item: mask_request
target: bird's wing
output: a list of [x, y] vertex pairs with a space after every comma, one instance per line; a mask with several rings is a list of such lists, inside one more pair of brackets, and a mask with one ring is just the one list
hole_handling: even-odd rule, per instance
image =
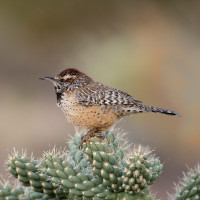
[[100, 83], [96, 83], [95, 85], [82, 88], [78, 90], [79, 102], [81, 104], [86, 106], [93, 105], [111, 105], [115, 106], [120, 105], [136, 105], [142, 101], [135, 99], [130, 95], [125, 92], [106, 86]]

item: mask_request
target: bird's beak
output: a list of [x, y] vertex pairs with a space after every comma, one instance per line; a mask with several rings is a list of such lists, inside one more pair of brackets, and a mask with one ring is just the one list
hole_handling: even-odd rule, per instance
[[43, 77], [38, 79], [43, 80], [47, 80], [53, 82], [55, 81], [55, 78], [51, 77]]

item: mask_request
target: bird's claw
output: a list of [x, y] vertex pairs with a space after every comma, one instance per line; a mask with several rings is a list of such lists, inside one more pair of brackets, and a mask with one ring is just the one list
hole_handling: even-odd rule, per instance
[[84, 143], [91, 140], [93, 137], [97, 137], [103, 140], [104, 138], [105, 140], [105, 138], [104, 134], [103, 136], [101, 132], [97, 131], [88, 131], [85, 135], [81, 137], [81, 141], [79, 147], [79, 149], [81, 149], [83, 145], [83, 143]]

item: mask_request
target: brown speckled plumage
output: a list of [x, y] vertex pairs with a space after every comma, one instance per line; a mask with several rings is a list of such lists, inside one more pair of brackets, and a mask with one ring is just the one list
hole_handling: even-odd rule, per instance
[[99, 130], [99, 131], [108, 129], [110, 127], [122, 117], [136, 113], [145, 112], [149, 111], [154, 112], [170, 115], [178, 115], [173, 111], [166, 109], [143, 105], [142, 102], [134, 98], [125, 92], [104, 85], [100, 83], [95, 81], [91, 78], [85, 74], [73, 68], [68, 68], [60, 73], [55, 77], [45, 77], [42, 79], [47, 79], [53, 82], [56, 91], [57, 97], [57, 105], [61, 108], [68, 120], [72, 122], [75, 126], [79, 126], [84, 127], [91, 131], [94, 130]]

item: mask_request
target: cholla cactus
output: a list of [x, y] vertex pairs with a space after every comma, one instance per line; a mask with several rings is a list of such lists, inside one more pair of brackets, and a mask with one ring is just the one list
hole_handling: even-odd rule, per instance
[[[151, 150], [140, 145], [131, 148], [123, 138], [123, 134], [109, 131], [103, 131], [104, 139], [95, 137], [83, 144], [80, 149], [81, 138], [81, 134], [76, 134], [68, 144], [69, 149], [59, 150], [55, 148], [51, 151], [45, 153], [41, 159], [37, 160], [27, 157], [25, 153], [20, 154], [15, 151], [9, 158], [8, 162], [9, 172], [22, 183], [11, 187], [8, 182], [4, 183], [0, 182], [0, 200], [62, 200], [66, 199], [71, 200], [75, 199], [80, 200], [99, 200], [103, 199], [114, 200], [152, 200], [154, 199], [149, 190], [149, 186], [155, 181], [162, 171], [163, 166], [158, 158], [153, 155]], [[184, 177], [182, 181], [176, 186], [176, 194], [169, 197], [170, 200], [195, 200], [200, 199], [200, 164], [194, 170], [190, 170]]]
[[200, 198], [200, 165], [198, 164], [194, 169], [190, 169], [186, 174], [184, 173], [183, 172], [183, 177], [181, 181], [177, 184], [175, 186], [176, 193], [173, 195], [169, 195], [169, 199], [172, 200], [199, 200]]
[[23, 186], [32, 186], [33, 190], [36, 192], [43, 193], [47, 195], [47, 197], [51, 198], [53, 197], [57, 197], [59, 198], [64, 196], [64, 194], [62, 190], [59, 186], [60, 185], [53, 185], [46, 174], [42, 173], [41, 174], [41, 169], [40, 165], [38, 165], [37, 161], [32, 158], [31, 159], [27, 157], [26, 157], [25, 153], [20, 156], [17, 152], [11, 156], [10, 157], [8, 163], [9, 168], [9, 172], [21, 182]]
[[[9, 168], [9, 172], [21, 182], [23, 186], [31, 186], [32, 189], [24, 190], [24, 187], [20, 187], [21, 194], [20, 192], [15, 199], [79, 199], [95, 199], [93, 200], [108, 199], [112, 200], [119, 199], [145, 199], [149, 200], [153, 198], [149, 191], [149, 185], [151, 185], [161, 173], [163, 167], [158, 158], [155, 157], [149, 149], [141, 146], [130, 148], [125, 148], [128, 146], [121, 135], [111, 131], [105, 131], [101, 133], [105, 136], [105, 140], [96, 137], [84, 143], [80, 150], [81, 135], [77, 133], [69, 143], [69, 150], [64, 150], [62, 151], [55, 149], [50, 152], [45, 153], [40, 160], [34, 160], [33, 158], [29, 158], [24, 154], [20, 155], [16, 152], [10, 156], [8, 163]], [[9, 190], [7, 199], [11, 199], [9, 196], [12, 190]], [[6, 186], [2, 186], [4, 192], [6, 190]]]
[[46, 194], [38, 192], [35, 191], [30, 188], [25, 188], [22, 186], [12, 186], [7, 182], [4, 183], [0, 182], [0, 200], [37, 200], [47, 200], [45, 199], [52, 200], [56, 200], [56, 198], [51, 198]]
[[4, 182], [0, 182], [0, 200], [6, 199], [10, 200], [8, 199], [18, 199], [19, 196], [24, 194], [24, 190], [22, 186], [16, 187], [12, 187], [8, 182], [2, 183]]

